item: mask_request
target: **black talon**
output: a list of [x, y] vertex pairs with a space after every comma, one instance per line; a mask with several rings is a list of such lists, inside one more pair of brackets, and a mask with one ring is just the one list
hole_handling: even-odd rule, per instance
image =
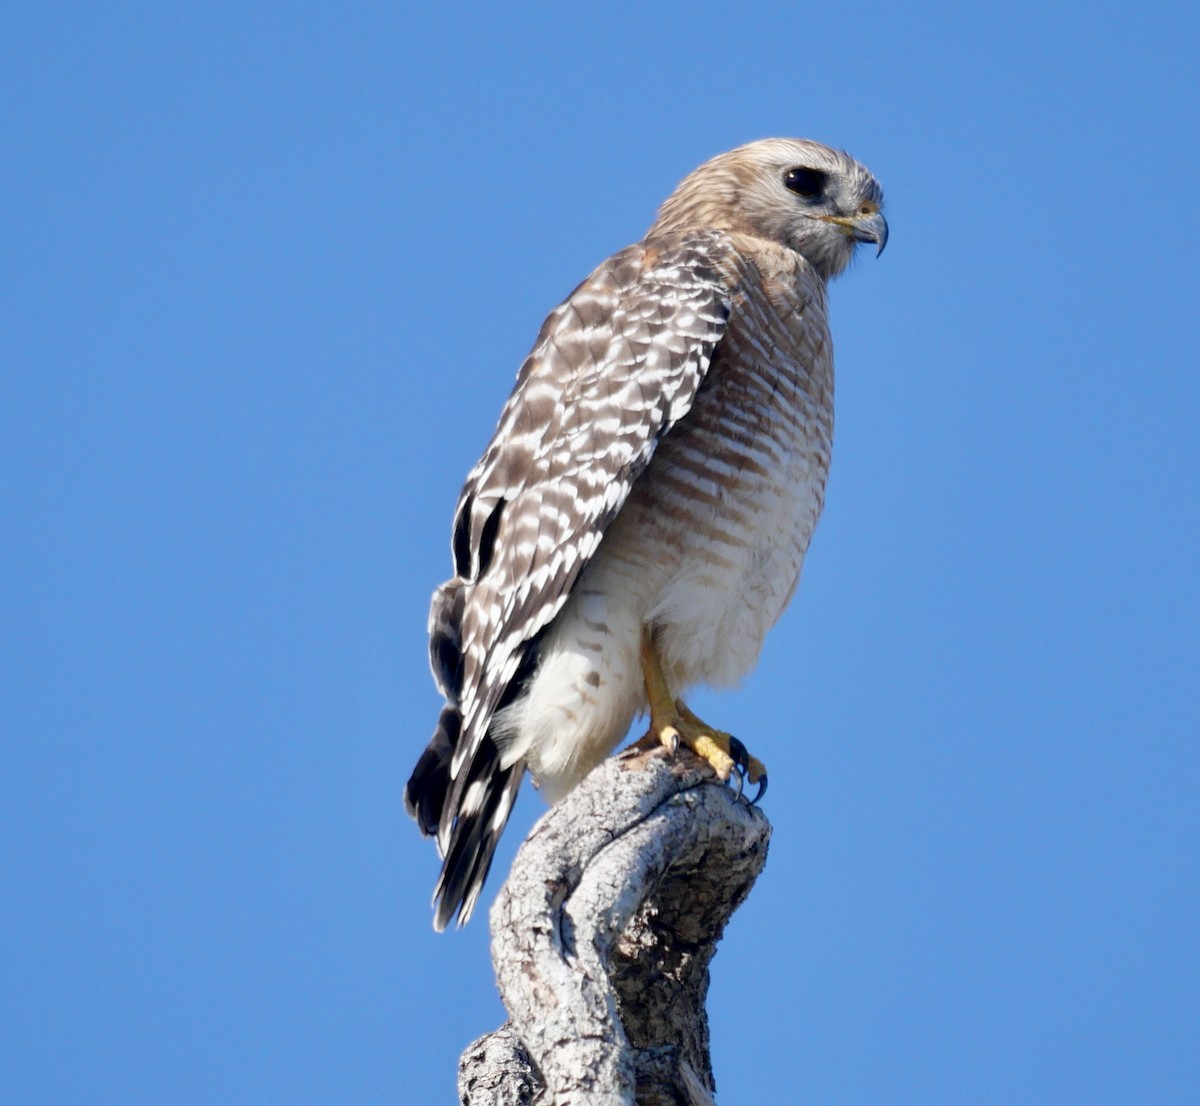
[[676, 757], [678, 752], [680, 741], [678, 732], [671, 735], [668, 739], [668, 743], [667, 747], [672, 758]]
[[747, 769], [749, 765], [749, 755], [744, 743], [732, 735], [729, 735], [729, 752], [734, 764], [737, 777], [736, 800], [742, 800]]
[[[743, 794], [743, 785], [749, 769], [750, 756], [744, 744], [731, 734], [729, 738], [730, 755], [734, 762], [738, 775], [737, 798], [741, 798]], [[748, 805], [753, 806], [757, 805], [766, 793], [768, 780], [765, 771], [758, 782], [758, 789], [754, 798], [748, 800]]]

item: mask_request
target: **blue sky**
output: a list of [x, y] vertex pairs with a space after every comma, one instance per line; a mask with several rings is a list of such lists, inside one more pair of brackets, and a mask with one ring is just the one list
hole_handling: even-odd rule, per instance
[[[772, 859], [718, 954], [710, 1003], [720, 1103], [1192, 1104], [1200, 1086], [1200, 742], [1200, 475], [1197, 289], [1197, 16], [1183, 5], [821, 6], [684, 4], [405, 10], [402, 5], [13, 5], [0, 19], [0, 715], [5, 764], [0, 776], [0, 1100], [20, 1105], [451, 1102], [458, 1052], [499, 1021], [482, 915], [465, 932], [435, 936], [428, 921], [435, 855], [402, 812], [401, 787], [437, 716], [423, 638], [429, 592], [447, 573], [451, 508], [543, 317], [596, 263], [641, 234], [678, 178], [715, 152], [772, 133], [813, 137], [850, 149], [884, 182], [893, 237], [881, 261], [865, 258], [832, 289], [839, 418], [828, 503], [797, 598], [741, 690], [695, 701], [771, 765]], [[487, 899], [542, 806], [526, 791], [504, 843]]]

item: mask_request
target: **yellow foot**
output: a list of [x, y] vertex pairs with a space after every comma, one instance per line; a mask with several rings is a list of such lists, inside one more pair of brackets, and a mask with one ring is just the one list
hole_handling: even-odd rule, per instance
[[[730, 761], [733, 767], [743, 774], [750, 783], [760, 784], [758, 799], [765, 792], [767, 784], [767, 769], [761, 761], [749, 754], [743, 743], [731, 734], [710, 727], [691, 711], [682, 700], [676, 700], [676, 706], [685, 723], [701, 732], [697, 742], [707, 748], [710, 744], [715, 751]], [[695, 746], [688, 746], [694, 748], [702, 757], [717, 767], [708, 754]], [[720, 777], [728, 779], [728, 772]]]
[[705, 723], [680, 700], [675, 700], [670, 696], [652, 637], [647, 630], [643, 638], [642, 655], [645, 682], [650, 711], [650, 726], [647, 734], [635, 744], [635, 748], [646, 749], [657, 743], [664, 745], [674, 753], [681, 743], [691, 749], [713, 768], [719, 779], [726, 782], [736, 770], [738, 796], [742, 793], [744, 780], [758, 784], [758, 791], [751, 803], [757, 803], [765, 793], [767, 785], [767, 771], [762, 762], [750, 755], [740, 740]]

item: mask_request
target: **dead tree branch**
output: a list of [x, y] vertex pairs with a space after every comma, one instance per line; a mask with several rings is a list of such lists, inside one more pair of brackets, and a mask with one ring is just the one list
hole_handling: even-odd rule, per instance
[[713, 1088], [706, 1010], [710, 963], [728, 920], [747, 895], [765, 863], [770, 827], [763, 813], [714, 780], [711, 771], [685, 749], [674, 758], [658, 750], [609, 760], [539, 822], [523, 846], [491, 912], [492, 951], [501, 995], [512, 1020], [466, 1049], [460, 1064], [459, 1095], [462, 1106], [689, 1106], [712, 1102]]

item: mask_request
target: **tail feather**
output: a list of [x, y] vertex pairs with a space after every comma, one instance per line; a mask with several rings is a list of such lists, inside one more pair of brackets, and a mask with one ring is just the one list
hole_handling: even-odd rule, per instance
[[450, 764], [461, 734], [461, 713], [449, 703], [443, 709], [431, 741], [420, 758], [406, 786], [404, 798], [406, 810], [415, 819], [422, 834], [436, 838], [443, 865], [434, 891], [435, 929], [442, 931], [457, 912], [460, 927], [468, 922], [489, 871], [497, 844], [514, 805], [526, 769], [523, 761], [502, 769], [498, 749], [491, 737], [486, 735], [470, 764], [454, 810], [449, 812], [446, 806], [451, 789]]
[[404, 802], [407, 812], [416, 820], [421, 833], [426, 836], [436, 836], [450, 786], [450, 766], [453, 753], [461, 734], [462, 717], [456, 706], [448, 703], [442, 710], [432, 738], [417, 763], [405, 788]]
[[461, 579], [453, 578], [440, 586], [433, 594], [428, 621], [430, 667], [440, 692], [449, 702], [458, 703], [461, 694], [463, 665], [461, 632], [465, 600], [465, 583]]
[[461, 927], [469, 921], [489, 871], [500, 836], [513, 808], [524, 773], [524, 763], [519, 763], [502, 770], [497, 764], [469, 786], [451, 832], [443, 866], [434, 890], [435, 928], [442, 932], [457, 912], [457, 924]]
[[509, 706], [524, 690], [538, 663], [538, 643], [545, 628], [517, 647], [514, 665], [496, 686], [474, 690], [487, 704], [483, 712], [477, 709], [469, 732], [464, 733], [462, 706], [464, 671], [463, 621], [469, 583], [461, 574], [442, 584], [433, 594], [429, 616], [429, 660], [436, 684], [446, 700], [433, 735], [407, 782], [404, 797], [405, 809], [415, 819], [422, 834], [434, 837], [444, 863], [435, 890], [435, 927], [441, 931], [457, 911], [460, 926], [468, 921], [489, 870], [497, 843], [510, 814], [525, 771], [524, 761], [502, 768], [498, 747], [489, 728], [497, 713]]

